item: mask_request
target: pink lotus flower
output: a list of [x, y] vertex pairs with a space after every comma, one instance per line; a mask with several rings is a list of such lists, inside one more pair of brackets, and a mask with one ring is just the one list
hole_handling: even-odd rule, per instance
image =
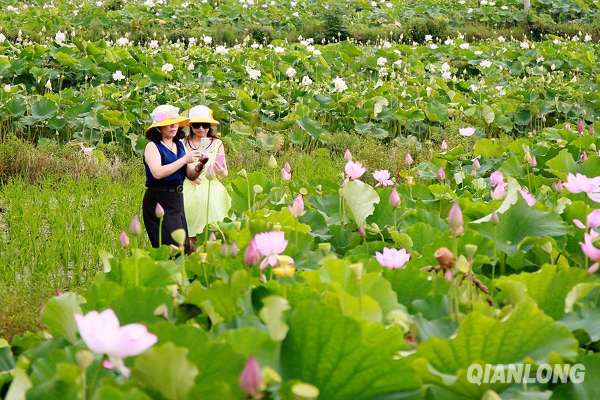
[[281, 254], [286, 248], [288, 243], [284, 236], [284, 232], [279, 231], [269, 232], [256, 234], [253, 240], [260, 256], [265, 257], [260, 264], [260, 269], [263, 270], [268, 265], [275, 266], [277, 263], [277, 255]]
[[288, 207], [290, 212], [295, 216], [298, 217], [304, 214], [305, 213], [304, 208], [304, 204], [302, 194], [298, 194], [298, 195], [293, 202], [291, 206]]
[[437, 175], [438, 179], [442, 181], [445, 180], [446, 176], [446, 175], [445, 171], [443, 167], [439, 167], [438, 172], [437, 170]]
[[344, 155], [344, 160], [348, 162], [348, 161], [352, 161], [352, 155], [350, 151], [348, 150], [350, 149], [346, 149]]
[[244, 255], [244, 264], [248, 265], [252, 265], [257, 263], [260, 259], [260, 254], [256, 246], [255, 240], [253, 239], [246, 248]]
[[494, 171], [490, 176], [490, 180], [493, 187], [498, 186], [496, 185], [502, 184], [504, 183], [504, 179], [503, 174], [499, 171]]
[[525, 189], [519, 189], [519, 192], [525, 201], [530, 207], [534, 205], [535, 205], [536, 201], [535, 197]]
[[590, 178], [586, 176], [579, 173], [574, 174], [570, 173], [567, 176], [567, 182], [562, 186], [572, 193], [581, 193], [583, 192], [587, 194], [589, 198], [596, 202], [600, 202], [600, 177]]
[[533, 167], [537, 166], [537, 161], [535, 155], [529, 152], [528, 151], [525, 155], [526, 160], [529, 164], [532, 168]]
[[380, 186], [380, 185], [385, 187], [393, 184], [393, 182], [390, 178], [390, 174], [388, 170], [376, 170], [373, 174], [374, 179], [378, 182], [375, 186]]
[[460, 128], [459, 130], [459, 134], [465, 137], [469, 137], [473, 135], [475, 133], [476, 129], [472, 127], [469, 127], [465, 128]]
[[600, 262], [600, 248], [595, 247], [594, 241], [600, 234], [592, 230], [588, 233], [584, 233], [584, 242], [580, 242], [580, 245], [583, 252], [593, 263]]
[[583, 229], [589, 228], [594, 229], [600, 227], [600, 209], [596, 209], [598, 210], [594, 210], [589, 214], [587, 216], [586, 222], [585, 226], [579, 219], [573, 219], [573, 222], [578, 228]]
[[119, 240], [122, 247], [125, 248], [129, 247], [130, 242], [128, 237], [127, 234], [123, 231], [122, 230], [119, 236]]
[[400, 249], [388, 248], [384, 248], [382, 253], [380, 252], [376, 252], [375, 256], [379, 264], [383, 267], [391, 269], [398, 269], [403, 267], [410, 258], [410, 254], [407, 253], [405, 249]]
[[352, 180], [354, 180], [360, 178], [366, 171], [366, 170], [362, 165], [362, 164], [358, 162], [348, 161], [346, 165], [345, 166], [345, 172], [348, 177]]
[[405, 162], [408, 166], [412, 165], [414, 161], [410, 153], [406, 153], [404, 160]]
[[262, 381], [262, 373], [260, 367], [258, 363], [254, 357], [250, 356], [247, 361], [243, 371], [240, 376], [240, 381], [239, 381], [241, 389], [249, 396], [254, 398], [258, 398]]
[[397, 187], [394, 187], [391, 192], [389, 197], [389, 201], [390, 205], [394, 208], [398, 208], [401, 202], [401, 200], [398, 192], [396, 188]]
[[502, 184], [497, 185], [494, 189], [491, 194], [491, 198], [495, 200], [503, 199], [506, 194], [506, 186], [504, 182], [500, 183]]
[[75, 319], [81, 338], [92, 352], [99, 355], [105, 354], [109, 356], [110, 363], [114, 366], [125, 376], [129, 376], [129, 371], [123, 364], [122, 359], [130, 356], [134, 356], [142, 353], [155, 344], [157, 340], [156, 336], [148, 332], [145, 326], [141, 324], [131, 324], [120, 326], [118, 319], [112, 309], [108, 309], [100, 313], [93, 311], [89, 312], [84, 316], [80, 314], [75, 314]]
[[454, 202], [449, 212], [448, 219], [449, 231], [452, 236], [461, 236], [464, 232], [464, 225], [462, 212], [460, 207], [458, 203]]

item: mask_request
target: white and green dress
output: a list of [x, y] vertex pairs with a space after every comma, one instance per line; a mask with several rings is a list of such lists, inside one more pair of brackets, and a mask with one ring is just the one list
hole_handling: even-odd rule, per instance
[[[204, 228], [208, 224], [222, 221], [228, 214], [231, 207], [231, 199], [225, 187], [216, 177], [210, 180], [206, 176], [206, 172], [210, 166], [214, 164], [218, 153], [224, 158], [224, 147], [222, 141], [216, 138], [206, 138], [201, 138], [198, 150], [201, 150], [209, 159], [198, 178], [193, 182], [186, 178], [183, 185], [184, 208], [190, 237], [195, 237], [203, 232]], [[192, 150], [186, 140], [186, 151]]]

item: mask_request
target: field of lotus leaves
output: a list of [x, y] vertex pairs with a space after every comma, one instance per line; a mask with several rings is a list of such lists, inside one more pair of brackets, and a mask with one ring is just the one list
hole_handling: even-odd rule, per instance
[[[0, 144], [81, 147], [80, 157], [98, 169], [116, 170], [121, 156], [139, 164], [150, 109], [167, 102], [185, 109], [200, 102], [213, 108], [231, 163], [225, 183], [233, 201], [230, 217], [211, 227], [195, 252], [185, 256], [182, 246], [150, 247], [138, 215], [143, 185], [141, 171], [119, 176], [78, 176], [36, 180], [14, 173], [0, 150], [0, 277], [7, 290], [13, 284], [57, 290], [41, 310], [42, 330], [10, 333], [10, 340], [0, 339], [0, 396], [9, 400], [218, 399], [600, 399], [600, 71], [600, 46], [595, 32], [583, 30], [572, 35], [503, 36], [500, 32], [533, 17], [590, 28], [599, 14], [597, 1], [533, 1], [529, 14], [518, 1], [350, 1], [345, 3], [302, 1], [124, 1], [20, 3], [0, 0]], [[585, 367], [583, 382], [473, 383], [467, 371], [473, 363], [499, 365], [528, 364], [534, 371], [546, 364]], [[495, 32], [490, 39], [473, 41], [459, 30], [466, 23], [479, 23]], [[397, 28], [364, 43], [353, 28], [378, 25]], [[427, 31], [402, 28], [413, 18], [422, 18]], [[360, 146], [383, 146], [390, 154], [367, 154]], [[219, 24], [234, 30], [230, 37], [216, 36]], [[43, 165], [39, 155], [25, 161], [27, 165]], [[325, 36], [305, 36], [310, 26]], [[51, 269], [40, 274], [38, 257]], [[194, 24], [208, 20], [206, 30]]]

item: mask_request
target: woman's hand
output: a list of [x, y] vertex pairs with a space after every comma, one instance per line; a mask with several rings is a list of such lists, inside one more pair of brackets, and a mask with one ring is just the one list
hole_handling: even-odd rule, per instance
[[199, 150], [192, 150], [188, 152], [186, 152], [186, 154], [184, 157], [186, 164], [194, 163], [197, 159], [199, 159], [203, 156], [201, 151]]

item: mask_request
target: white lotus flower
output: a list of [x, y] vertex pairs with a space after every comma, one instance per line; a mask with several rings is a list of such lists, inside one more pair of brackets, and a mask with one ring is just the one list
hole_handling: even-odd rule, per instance
[[171, 72], [174, 70], [174, 66], [173, 65], [169, 63], [166, 63], [162, 65], [161, 70], [166, 73]]
[[379, 57], [377, 60], [377, 65], [380, 66], [384, 66], [387, 62], [387, 58], [383, 57]]
[[492, 62], [488, 60], [483, 60], [480, 62], [480, 66], [483, 68], [488, 68], [492, 66]]
[[425, 41], [428, 42], [433, 40], [433, 39], [432, 35], [428, 34], [426, 35], [425, 36]]
[[188, 38], [188, 41], [189, 45], [193, 45], [197, 43], [197, 39], [195, 37], [192, 37]]
[[444, 44], [449, 46], [454, 44], [454, 40], [450, 38], [447, 38], [444, 42]]
[[5, 35], [1, 33], [0, 34], [0, 43], [3, 43], [6, 39]]
[[505, 36], [498, 36], [497, 39], [500, 43], [503, 43], [507, 40], [503, 37]]
[[584, 42], [588, 42], [592, 41], [592, 38], [590, 34], [586, 34], [584, 38]]
[[187, 67], [188, 72], [189, 71], [193, 71], [195, 68], [194, 63], [192, 62], [190, 62]]
[[61, 44], [66, 40], [66, 36], [63, 32], [59, 31], [55, 34], [55, 38], [54, 38], [56, 43]]
[[280, 54], [285, 52], [285, 49], [284, 48], [280, 46], [276, 46], [274, 49], [274, 51], [276, 54]]
[[122, 46], [127, 46], [129, 43], [129, 39], [125, 37], [121, 37], [116, 41], [117, 45]]
[[468, 137], [472, 136], [475, 132], [476, 131], [475, 128], [471, 127], [466, 127], [468, 128], [460, 128], [459, 130], [459, 134], [462, 136]]
[[309, 76], [305, 75], [305, 77], [304, 75], [301, 81], [301, 84], [304, 86], [310, 86], [313, 82]]
[[529, 49], [530, 47], [529, 43], [526, 41], [524, 41], [520, 43], [520, 47], [524, 49]]
[[287, 67], [286, 73], [285, 71], [287, 77], [291, 79], [292, 78], [296, 75], [296, 71], [293, 67], [289, 67], [288, 69]]
[[156, 40], [151, 40], [148, 46], [150, 48], [155, 49], [159, 47], [159, 42]]
[[346, 90], [348, 88], [346, 82], [341, 78], [336, 76], [336, 77], [333, 81], [334, 87], [335, 87], [334, 91], [338, 92], [342, 92]]
[[144, 3], [144, 5], [151, 8], [155, 6], [155, 4], [153, 0], [146, 0]]
[[116, 70], [112, 75], [113, 80], [116, 81], [120, 81], [125, 79], [126, 78], [123, 74], [121, 70]]
[[257, 80], [261, 75], [261, 71], [253, 68], [249, 66], [246, 66], [245, 68], [251, 80]]
[[207, 44], [207, 45], [212, 43], [212, 37], [205, 35], [203, 35], [203, 39], [202, 37], [204, 43]]
[[462, 43], [458, 46], [462, 49], [469, 49], [470, 46], [469, 43], [468, 43], [464, 42], [466, 43]]
[[218, 55], [225, 55], [228, 53], [229, 49], [221, 45], [220, 45], [215, 48], [215, 53]]

